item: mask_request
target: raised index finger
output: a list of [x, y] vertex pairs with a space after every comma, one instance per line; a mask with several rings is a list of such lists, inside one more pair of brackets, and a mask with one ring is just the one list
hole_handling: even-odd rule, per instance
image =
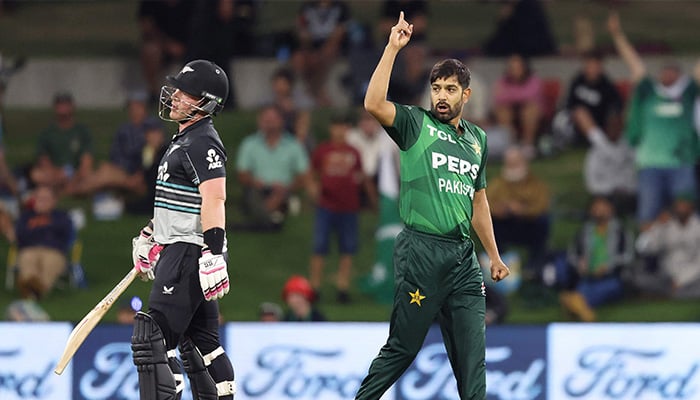
[[399, 21], [398, 22], [400, 23], [404, 21], [405, 21], [404, 18], [404, 12], [402, 11], [400, 11]]

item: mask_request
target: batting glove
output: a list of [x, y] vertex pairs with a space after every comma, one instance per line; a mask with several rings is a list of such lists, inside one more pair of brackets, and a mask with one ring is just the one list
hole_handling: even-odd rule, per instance
[[163, 249], [163, 246], [156, 243], [153, 238], [152, 233], [152, 229], [148, 226], [147, 226], [141, 230], [140, 234], [132, 239], [132, 256], [134, 267], [143, 281], [153, 280], [155, 277], [154, 272], [154, 268], [158, 260], [160, 251]]
[[229, 279], [227, 271], [227, 264], [223, 254], [213, 254], [206, 246], [202, 251], [202, 255], [199, 259], [199, 276], [201, 288], [203, 292], [205, 300], [209, 301], [221, 298], [229, 292]]

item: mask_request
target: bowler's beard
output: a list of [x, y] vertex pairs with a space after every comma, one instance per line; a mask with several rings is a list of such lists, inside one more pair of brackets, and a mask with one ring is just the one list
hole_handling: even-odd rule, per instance
[[[460, 115], [463, 104], [459, 104], [454, 108], [449, 104], [445, 102], [438, 102], [440, 103], [435, 103], [431, 105], [431, 112], [440, 122], [447, 123], [449, 122], [459, 115]], [[439, 112], [437, 108], [438, 104], [447, 106], [447, 110], [443, 112]]]

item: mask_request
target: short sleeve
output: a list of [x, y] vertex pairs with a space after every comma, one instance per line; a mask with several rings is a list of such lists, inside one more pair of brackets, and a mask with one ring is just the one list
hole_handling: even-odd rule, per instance
[[245, 138], [241, 144], [237, 155], [236, 166], [236, 170], [240, 172], [249, 171], [252, 169], [252, 152], [250, 151], [251, 143], [249, 138]]
[[192, 169], [191, 173], [194, 175], [193, 182], [198, 185], [205, 181], [226, 176], [225, 164], [227, 159], [225, 150], [220, 142], [208, 136], [204, 136], [192, 142], [184, 153], [187, 159], [184, 163], [186, 169]]
[[93, 153], [93, 145], [92, 136], [90, 130], [85, 126], [80, 126], [80, 131], [81, 150], [81, 154], [88, 153]]
[[481, 164], [480, 168], [474, 183], [474, 187], [476, 191], [483, 189], [487, 187], [486, 172], [487, 165], [488, 159], [488, 147], [486, 135], [484, 132], [479, 129], [481, 141], [482, 151], [482, 155]]
[[299, 174], [304, 173], [309, 169], [309, 158], [306, 151], [302, 145], [294, 139], [293, 144], [294, 146], [292, 167], [295, 174]]
[[49, 148], [48, 139], [49, 135], [46, 129], [39, 134], [36, 144], [36, 157], [47, 155], [49, 155]]
[[384, 128], [388, 134], [401, 150], [408, 150], [418, 139], [425, 114], [421, 108], [414, 106], [410, 106], [394, 103], [396, 110], [396, 115], [394, 121], [393, 126], [385, 126]]
[[314, 150], [311, 155], [311, 168], [316, 171], [320, 171], [323, 154], [322, 153], [324, 147], [325, 146], [321, 145], [314, 149]]

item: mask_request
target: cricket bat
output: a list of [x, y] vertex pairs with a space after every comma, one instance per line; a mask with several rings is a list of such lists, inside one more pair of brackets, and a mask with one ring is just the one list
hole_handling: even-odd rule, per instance
[[75, 326], [70, 334], [62, 355], [53, 371], [58, 375], [62, 374], [67, 365], [86, 338], [104, 316], [118, 298], [133, 281], [137, 275], [136, 270], [132, 268], [126, 276]]

